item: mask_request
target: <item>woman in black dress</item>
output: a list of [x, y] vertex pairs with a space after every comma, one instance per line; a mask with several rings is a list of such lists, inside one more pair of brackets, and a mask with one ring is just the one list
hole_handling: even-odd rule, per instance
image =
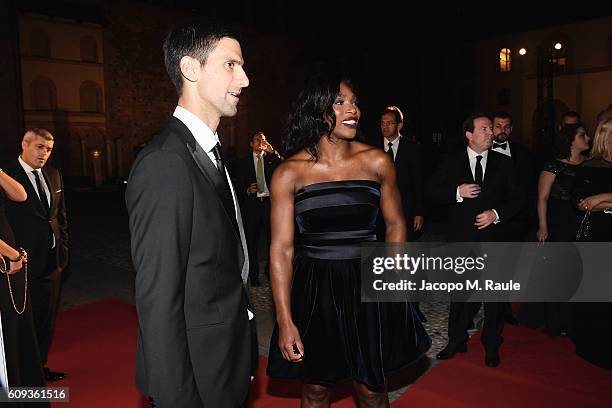
[[416, 361], [429, 349], [431, 342], [410, 303], [361, 303], [360, 242], [376, 241], [376, 219], [380, 209], [386, 223], [386, 241], [403, 243], [406, 239], [406, 227], [400, 204], [400, 197], [393, 163], [383, 151], [355, 141], [360, 112], [350, 81], [335, 79], [312, 80], [301, 93], [290, 115], [285, 143], [289, 157], [275, 171], [271, 184], [271, 283], [276, 307], [277, 321], [271, 341], [267, 374], [273, 377], [301, 380], [305, 382], [302, 392], [302, 407], [328, 407], [333, 384], [345, 379], [352, 379], [360, 406], [389, 407], [385, 376], [389, 371], [401, 368]]
[[[537, 232], [537, 241], [562, 242], [574, 242], [578, 223], [578, 215], [572, 200], [572, 195], [576, 178], [577, 169], [585, 159], [584, 152], [588, 150], [590, 139], [583, 124], [578, 123], [565, 125], [556, 136], [553, 145], [553, 153], [555, 158], [545, 164], [539, 176], [537, 209], [539, 225]], [[550, 302], [548, 303], [525, 303], [521, 305], [519, 320], [524, 324], [531, 327], [539, 327], [544, 326], [546, 332], [552, 336], [566, 335], [571, 329], [571, 305], [567, 303]], [[572, 262], [571, 256], [567, 261]]]
[[563, 127], [559, 132], [554, 142], [553, 151], [555, 158], [546, 163], [539, 177], [538, 190], [538, 205], [537, 203], [539, 225], [537, 233], [537, 237], [540, 242], [548, 241], [557, 242], [570, 242], [574, 241], [577, 228], [577, 214], [572, 201], [572, 194], [576, 177], [576, 171], [585, 159], [583, 153], [589, 149], [589, 138], [583, 124], [570, 124]]
[[[27, 287], [27, 280], [24, 266], [28, 255], [16, 249], [13, 233], [4, 212], [4, 200], [8, 198], [14, 201], [21, 202], [26, 200], [27, 196], [23, 187], [0, 169], [0, 254], [2, 255], [5, 268], [0, 276], [0, 309], [2, 324], [3, 344], [7, 368], [8, 386], [13, 387], [41, 387], [45, 385], [39, 351], [38, 349]], [[49, 403], [40, 403], [35, 406], [49, 407]], [[10, 406], [20, 406], [20, 403], [15, 403]]]
[[[593, 143], [592, 158], [584, 163], [578, 171], [575, 193], [575, 199], [578, 203], [578, 208], [584, 217], [585, 211], [590, 211], [588, 218], [589, 227], [585, 232], [584, 240], [592, 242], [612, 242], [612, 119], [608, 119], [600, 123], [595, 133]], [[612, 303], [592, 303], [577, 303], [575, 307], [573, 339], [576, 345], [576, 352], [587, 361], [612, 371]]]

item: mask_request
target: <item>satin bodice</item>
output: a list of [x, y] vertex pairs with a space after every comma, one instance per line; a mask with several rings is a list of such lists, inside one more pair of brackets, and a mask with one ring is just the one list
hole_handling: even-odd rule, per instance
[[376, 241], [376, 221], [379, 210], [380, 196], [380, 183], [370, 180], [340, 180], [310, 184], [297, 191], [295, 195], [296, 252], [304, 256], [321, 259], [352, 259], [359, 258], [361, 254], [360, 242]]

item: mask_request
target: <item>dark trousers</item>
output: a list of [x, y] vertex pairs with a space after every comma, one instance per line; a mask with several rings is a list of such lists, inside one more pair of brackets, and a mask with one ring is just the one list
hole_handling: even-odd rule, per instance
[[[468, 338], [467, 331], [470, 323], [477, 313], [481, 306], [481, 302], [451, 302], [448, 323], [449, 342], [460, 343], [467, 342]], [[504, 303], [484, 303], [485, 317], [481, 341], [485, 347], [498, 347], [502, 341], [501, 333], [503, 328], [504, 316]]]
[[[46, 365], [50, 346], [52, 341], [59, 302], [61, 283], [60, 273], [54, 273], [56, 268], [55, 251], [51, 249], [46, 260], [45, 275], [38, 277], [31, 277], [29, 284], [30, 285], [31, 303], [34, 322], [42, 364]], [[37, 260], [31, 260], [32, 263]]]
[[249, 256], [249, 262], [250, 268], [249, 275], [252, 282], [259, 280], [259, 267], [258, 256], [260, 240], [262, 233], [265, 240], [265, 247], [268, 248], [270, 240], [270, 200], [268, 196], [261, 199], [254, 197], [250, 197], [244, 200], [243, 208], [241, 208], [243, 217], [243, 221]]

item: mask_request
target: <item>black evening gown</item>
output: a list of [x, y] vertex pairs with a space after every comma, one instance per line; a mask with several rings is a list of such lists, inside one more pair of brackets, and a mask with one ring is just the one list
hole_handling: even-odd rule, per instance
[[[9, 386], [14, 387], [44, 387], [45, 383], [35, 331], [29, 297], [29, 292], [24, 313], [18, 314], [15, 310], [8, 287], [7, 275], [0, 274], [0, 309], [2, 322], [4, 346]], [[25, 278], [23, 270], [8, 277], [10, 279], [14, 302], [17, 309], [21, 311], [24, 304]], [[15, 246], [14, 236], [5, 214], [4, 207], [5, 194], [0, 191], [0, 239], [11, 246]], [[27, 403], [22, 406], [50, 407], [49, 403]], [[11, 403], [11, 407], [19, 407], [22, 403]]]
[[342, 380], [350, 378], [374, 388], [384, 387], [386, 373], [406, 366], [418, 360], [430, 347], [431, 341], [410, 303], [361, 303], [360, 242], [376, 241], [376, 221], [379, 210], [380, 186], [378, 182], [366, 180], [344, 180], [311, 184], [298, 191], [295, 196], [296, 248], [291, 296], [292, 317], [304, 344], [305, 356], [302, 362], [294, 363], [284, 360], [278, 347], [278, 325], [275, 326], [271, 340], [267, 373], [271, 377], [302, 380], [308, 383], [332, 385]]
[[[572, 201], [577, 172], [579, 165], [568, 164], [556, 159], [546, 162], [542, 170], [555, 174], [555, 179], [552, 185], [547, 204], [547, 210], [548, 242], [574, 242], [578, 226], [578, 213]], [[572, 306], [568, 303], [553, 302], [543, 303], [534, 302], [521, 304], [518, 316], [520, 322], [532, 328], [544, 326], [546, 332], [552, 336], [558, 336], [572, 331]]]
[[[575, 343], [577, 354], [591, 363], [612, 371], [612, 303], [575, 303], [573, 339]], [[600, 158], [590, 160], [584, 163], [578, 172], [575, 195], [576, 201], [589, 196], [601, 193], [612, 193], [612, 163]], [[591, 242], [612, 242], [612, 215], [600, 211], [591, 213], [587, 240]]]

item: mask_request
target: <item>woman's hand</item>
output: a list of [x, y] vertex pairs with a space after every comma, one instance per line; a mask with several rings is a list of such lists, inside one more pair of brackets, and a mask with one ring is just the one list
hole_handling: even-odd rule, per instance
[[603, 194], [597, 194], [585, 198], [580, 201], [578, 205], [578, 208], [583, 211], [588, 211], [586, 210], [592, 209], [599, 204], [605, 201], [606, 196]]
[[24, 262], [21, 257], [16, 261], [10, 261], [10, 267], [8, 272], [6, 272], [10, 275], [14, 274], [21, 270], [23, 266], [23, 262]]
[[540, 227], [537, 231], [537, 237], [539, 242], [543, 243], [548, 237], [548, 232], [547, 227]]
[[304, 349], [299, 332], [293, 322], [290, 322], [286, 324], [279, 324], [279, 347], [284, 359], [291, 362], [299, 362], [303, 360], [304, 356]]

